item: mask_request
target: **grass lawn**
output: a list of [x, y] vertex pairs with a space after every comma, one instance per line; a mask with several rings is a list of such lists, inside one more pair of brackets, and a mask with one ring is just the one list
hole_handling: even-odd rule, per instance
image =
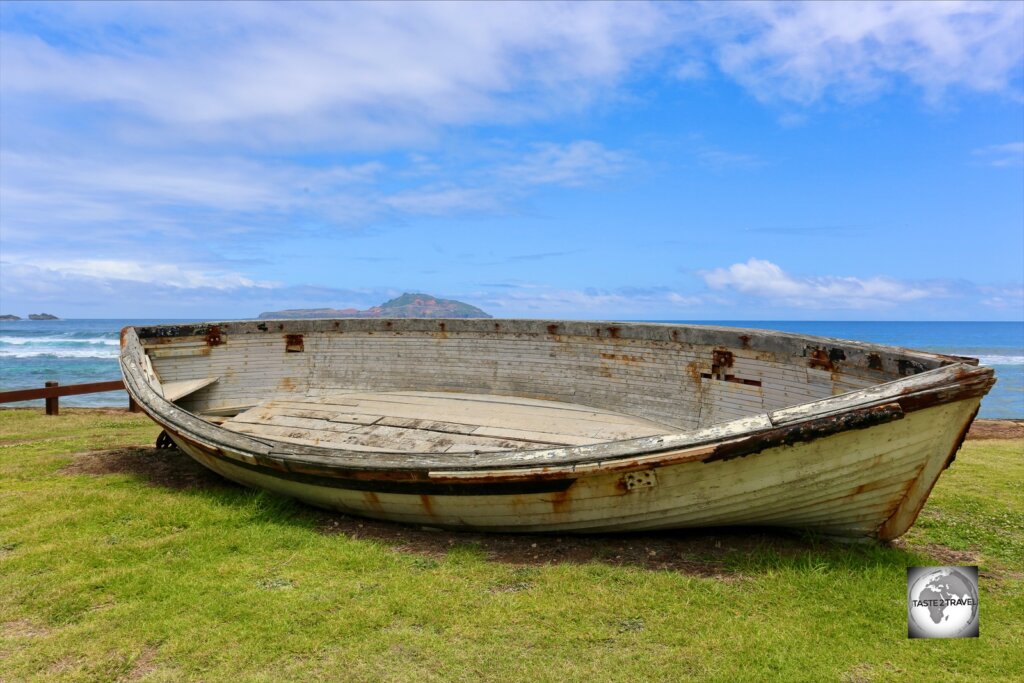
[[[39, 410], [0, 410], [0, 681], [45, 680], [247, 681], [308, 680], [422, 681], [605, 680], [1020, 680], [1024, 673], [1024, 440], [969, 441], [939, 483], [915, 528], [893, 546], [835, 544], [813, 537], [746, 530], [589, 538], [463, 534], [423, 530], [324, 513], [281, 498], [228, 484], [176, 452], [150, 449], [158, 430], [147, 418], [118, 411], [74, 411], [49, 419]], [[907, 640], [905, 568], [933, 564], [978, 564], [981, 569], [980, 639]]]

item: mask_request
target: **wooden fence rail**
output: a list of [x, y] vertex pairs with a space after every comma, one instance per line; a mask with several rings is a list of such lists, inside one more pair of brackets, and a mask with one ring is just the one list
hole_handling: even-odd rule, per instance
[[[112, 381], [98, 382], [60, 386], [57, 381], [47, 381], [44, 388], [34, 389], [24, 389], [0, 392], [0, 404], [5, 403], [45, 399], [46, 415], [59, 415], [59, 397], [76, 395], [124, 390], [125, 386], [123, 380], [114, 380]], [[129, 411], [134, 412], [139, 412], [139, 408], [129, 395]]]

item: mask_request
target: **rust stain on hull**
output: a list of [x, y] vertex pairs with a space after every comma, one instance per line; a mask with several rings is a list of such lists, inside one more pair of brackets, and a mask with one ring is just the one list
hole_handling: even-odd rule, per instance
[[697, 361], [692, 361], [686, 364], [686, 371], [695, 386], [700, 387], [703, 376], [701, 372]]
[[618, 361], [629, 364], [643, 363], [644, 359], [642, 356], [634, 355], [610, 353], [601, 352], [599, 356], [603, 359], [608, 360]]
[[373, 510], [379, 512], [383, 511], [383, 507], [376, 492], [368, 491], [363, 493], [363, 497], [368, 507]]
[[[910, 509], [903, 509], [907, 502], [906, 496], [901, 502], [893, 513], [877, 530], [877, 537], [881, 540], [891, 540], [903, 534], [916, 520], [924, 506], [938, 480], [938, 474], [951, 466], [964, 442], [972, 424], [980, 408], [980, 403], [959, 432], [949, 453], [941, 469], [927, 486], [926, 489]], [[913, 481], [906, 495], [910, 497], [914, 482]]]
[[571, 510], [571, 488], [566, 490], [553, 493], [549, 499], [552, 507], [552, 511], [557, 515], [563, 515]]
[[808, 367], [832, 372], [836, 369], [826, 350], [822, 348], [810, 348], [807, 350], [808, 362]]
[[421, 502], [422, 507], [425, 513], [430, 516], [434, 516], [433, 504], [430, 495], [424, 494], [420, 494], [419, 498]]

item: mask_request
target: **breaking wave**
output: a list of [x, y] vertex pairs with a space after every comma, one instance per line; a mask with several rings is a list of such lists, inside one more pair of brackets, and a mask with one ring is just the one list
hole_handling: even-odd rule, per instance
[[5, 345], [15, 345], [19, 346], [30, 345], [67, 346], [72, 346], [86, 344], [90, 344], [106, 346], [119, 346], [119, 342], [118, 338], [96, 337], [77, 338], [69, 336], [39, 337], [22, 337], [0, 336], [0, 346]]
[[109, 359], [118, 358], [119, 350], [115, 348], [103, 349], [78, 348], [64, 349], [31, 349], [21, 350], [0, 348], [0, 358], [33, 358], [40, 357], [85, 359], [89, 358], [100, 359]]
[[36, 358], [40, 357], [59, 358], [91, 358], [98, 359], [117, 358], [119, 351], [119, 340], [115, 338], [90, 336], [76, 338], [72, 334], [48, 337], [30, 337], [4, 336], [0, 337], [0, 358]]
[[990, 355], [986, 354], [977, 356], [979, 360], [980, 364], [988, 366], [1024, 365], [1024, 356], [1016, 355]]

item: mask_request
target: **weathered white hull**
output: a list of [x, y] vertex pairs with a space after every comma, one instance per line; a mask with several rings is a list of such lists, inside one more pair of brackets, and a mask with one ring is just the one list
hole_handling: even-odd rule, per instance
[[[980, 399], [971, 399], [914, 413], [903, 419], [866, 430], [844, 432], [810, 442], [772, 448], [744, 457], [708, 463], [693, 461], [642, 470], [644, 479], [629, 489], [625, 481], [632, 473], [596, 472], [579, 477], [567, 491], [505, 495], [417, 495], [349, 490], [289, 480], [232, 464], [228, 459], [212, 456], [181, 438], [177, 444], [199, 463], [242, 485], [268, 490], [328, 509], [410, 524], [504, 532], [605, 532], [736, 525], [802, 528], [836, 536], [896, 538], [908, 530], [938, 477], [957, 448], [959, 436], [977, 408]], [[452, 478], [446, 472], [439, 479]]]
[[[253, 431], [247, 434], [220, 427], [166, 400], [149, 359], [129, 336], [121, 360], [130, 393], [186, 453], [207, 467], [238, 483], [277, 492], [318, 506], [365, 516], [427, 526], [500, 531], [585, 533], [733, 525], [801, 528], [842, 537], [892, 539], [904, 533], [913, 523], [941, 472], [949, 466], [992, 380], [991, 371], [937, 356], [931, 371], [921, 355], [919, 374], [803, 404], [670, 433], [571, 447], [495, 452], [400, 453], [379, 450], [358, 452], [308, 444], [312, 434], [359, 444], [364, 415], [333, 415], [322, 402], [294, 403], [290, 417], [268, 410], [239, 425]], [[484, 438], [446, 422], [419, 429], [447, 430], [452, 439]], [[732, 377], [701, 389], [701, 395], [733, 389]], [[765, 375], [738, 388], [750, 393], [749, 387], [774, 391]], [[784, 366], [764, 350], [752, 349], [749, 357]], [[178, 379], [177, 386], [210, 386], [211, 379]], [[719, 377], [712, 371], [693, 379], [698, 385]], [[742, 334], [743, 348], [736, 355], [747, 353], [750, 338]], [[893, 366], [917, 361], [893, 356]], [[836, 383], [849, 380], [832, 367]], [[348, 401], [350, 411], [361, 411], [358, 401]], [[401, 410], [419, 409], [419, 404], [402, 403]], [[375, 427], [379, 434], [399, 427]], [[672, 408], [659, 407], [661, 420]], [[714, 346], [717, 363], [725, 353]], [[401, 394], [403, 402], [421, 400]], [[175, 348], [161, 341], [160, 351]], [[261, 426], [264, 417], [275, 425]]]

